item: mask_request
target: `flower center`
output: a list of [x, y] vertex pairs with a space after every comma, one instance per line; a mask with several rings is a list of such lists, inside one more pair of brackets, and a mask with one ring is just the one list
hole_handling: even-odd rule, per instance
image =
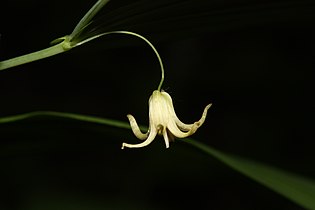
[[162, 124], [158, 124], [160, 125], [157, 125], [157, 131], [158, 135], [163, 135], [164, 126]]

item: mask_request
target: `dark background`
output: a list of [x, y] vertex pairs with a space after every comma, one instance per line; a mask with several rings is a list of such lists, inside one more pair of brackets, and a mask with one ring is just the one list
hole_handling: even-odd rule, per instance
[[[166, 78], [163, 88], [172, 95], [177, 115], [186, 123], [199, 119], [205, 104], [213, 103], [205, 123], [193, 137], [198, 140], [221, 150], [270, 164], [308, 177], [315, 178], [314, 161], [314, 114], [313, 92], [314, 88], [315, 8], [313, 1], [223, 1], [160, 1], [142, 1], [138, 4], [131, 1], [112, 0], [103, 11], [99, 22], [108, 21], [100, 30], [131, 30], [139, 33], [151, 40], [161, 54], [166, 70]], [[0, 187], [0, 209], [22, 209], [26, 210], [49, 209], [179, 209], [302, 209], [291, 202], [228, 168], [215, 160], [179, 141], [175, 142], [166, 150], [162, 139], [158, 138], [148, 147], [135, 150], [120, 150], [121, 142], [137, 142], [132, 132], [91, 124], [53, 118], [37, 118], [20, 122], [0, 125]], [[131, 113], [142, 124], [148, 125], [148, 99], [159, 83], [160, 71], [156, 57], [150, 48], [137, 38], [124, 35], [113, 35], [99, 39], [60, 55], [0, 72], [0, 117], [38, 110], [65, 111], [127, 121], [126, 114]], [[2, 60], [49, 47], [50, 41], [70, 33], [78, 21], [95, 1], [37, 1], [5, 0], [0, 3], [0, 20], [1, 25], [0, 54]]]

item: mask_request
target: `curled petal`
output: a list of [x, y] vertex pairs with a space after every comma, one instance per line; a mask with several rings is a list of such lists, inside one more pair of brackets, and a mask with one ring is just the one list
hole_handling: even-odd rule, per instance
[[157, 131], [154, 129], [152, 129], [149, 134], [148, 138], [143, 142], [138, 144], [133, 144], [123, 143], [121, 149], [124, 149], [124, 147], [133, 148], [139, 148], [144, 147], [150, 144], [155, 138], [157, 134]]
[[174, 120], [178, 127], [183, 131], [189, 131], [193, 125], [194, 124], [185, 124], [179, 120], [179, 119], [176, 114], [172, 100], [171, 96], [167, 93], [167, 92], [163, 91], [161, 93], [164, 97], [167, 102], [167, 103], [169, 114], [173, 120]]
[[142, 133], [135, 119], [132, 115], [128, 114], [127, 117], [130, 123], [131, 128], [134, 134], [137, 138], [141, 140], [145, 140], [147, 137], [148, 139], [149, 129], [148, 132], [144, 134], [145, 133]]
[[199, 118], [201, 119], [193, 124], [196, 124], [197, 122], [199, 128], [204, 122], [206, 118], [208, 109], [212, 106], [212, 104], [208, 104], [205, 108], [201, 118]]
[[184, 123], [180, 120], [179, 119], [175, 114], [174, 120], [176, 124], [181, 131], [186, 131], [186, 132], [191, 130], [194, 125], [195, 124], [186, 124]]
[[[202, 116], [199, 121], [198, 121], [193, 124], [189, 124], [189, 125], [182, 123], [177, 117], [175, 121], [176, 122], [176, 126], [175, 127], [174, 123], [171, 123], [167, 126], [170, 131], [175, 137], [180, 138], [185, 138], [195, 133], [199, 127], [203, 124], [206, 118], [207, 112], [208, 110], [211, 106], [211, 104], [210, 104], [206, 106], [202, 115]], [[186, 129], [190, 128], [189, 129], [189, 130]], [[187, 132], [182, 132], [185, 131]]]
[[206, 118], [208, 109], [210, 108], [212, 104], [208, 104], [205, 108], [201, 117], [199, 121], [198, 121], [193, 124], [186, 124], [180, 121], [176, 115], [176, 113], [174, 119], [176, 123], [180, 130], [185, 131], [193, 132], [191, 134], [191, 135], [196, 132], [196, 131], [204, 122]]
[[195, 124], [192, 124], [192, 128], [195, 128], [193, 129], [188, 130], [190, 131], [184, 132], [180, 129], [179, 128], [175, 123], [176, 122], [169, 123], [167, 127], [172, 135], [177, 138], [185, 138], [193, 134], [193, 133], [198, 129], [193, 127], [196, 127]]

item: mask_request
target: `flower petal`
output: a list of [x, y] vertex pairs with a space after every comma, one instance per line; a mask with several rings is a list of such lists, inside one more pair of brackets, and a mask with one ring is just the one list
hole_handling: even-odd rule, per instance
[[157, 130], [155, 129], [151, 129], [151, 130], [148, 137], [144, 142], [137, 144], [133, 144], [123, 143], [121, 149], [124, 149], [124, 147], [133, 148], [137, 148], [144, 147], [150, 144], [155, 138], [157, 134]]
[[[205, 121], [208, 109], [211, 107], [211, 104], [210, 104], [206, 106], [202, 115], [201, 119], [193, 124], [189, 125], [182, 123], [177, 117], [176, 119], [178, 120], [174, 120], [174, 123], [169, 123], [167, 127], [174, 136], [178, 138], [185, 138], [195, 133], [197, 130], [204, 122]], [[186, 130], [189, 128], [190, 128], [188, 131]], [[183, 132], [183, 131], [187, 131], [188, 132]], [[174, 125], [176, 122], [176, 126]], [[178, 123], [179, 122], [181, 123]]]
[[[167, 129], [169, 129], [169, 132], [174, 136], [177, 138], [185, 138], [193, 134], [192, 129], [188, 130], [190, 131], [184, 132], [176, 125], [175, 121], [173, 121], [171, 122], [167, 125]], [[194, 129], [194, 131], [196, 130], [198, 129]], [[192, 128], [194, 125], [193, 123]]]
[[180, 121], [176, 115], [175, 113], [175, 117], [174, 119], [177, 125], [180, 129], [180, 130], [185, 131], [196, 130], [193, 133], [203, 124], [206, 118], [208, 109], [210, 108], [212, 104], [208, 104], [205, 108], [203, 113], [202, 116], [199, 121], [198, 121], [193, 124], [186, 124]]
[[169, 148], [169, 140], [168, 135], [167, 128], [164, 128], [163, 131], [163, 135], [166, 147], [167, 148]]
[[142, 133], [135, 119], [132, 115], [128, 114], [127, 117], [130, 123], [131, 128], [134, 134], [137, 138], [141, 140], [146, 140], [144, 139], [148, 138], [149, 133], [149, 129], [148, 132], [144, 134], [145, 133]]
[[185, 124], [179, 120], [176, 114], [172, 100], [171, 96], [166, 92], [164, 91], [162, 91], [161, 94], [166, 102], [167, 106], [167, 111], [169, 116], [170, 114], [170, 118], [176, 122], [176, 124], [178, 124], [182, 131], [189, 131], [193, 125], [194, 124]]

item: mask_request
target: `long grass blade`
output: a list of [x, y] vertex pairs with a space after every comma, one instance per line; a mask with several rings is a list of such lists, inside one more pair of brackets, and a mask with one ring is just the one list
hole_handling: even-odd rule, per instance
[[263, 185], [287, 198], [303, 207], [307, 209], [315, 209], [315, 181], [274, 167], [251, 160], [247, 159], [224, 153], [192, 139], [188, 139], [185, 142], [197, 148], [214, 157], [235, 170], [254, 180]]
[[110, 0], [98, 0], [94, 5], [85, 15], [79, 22], [76, 26], [72, 33], [71, 32], [70, 39], [78, 35], [82, 30], [82, 29], [86, 27], [94, 17], [109, 1]]
[[[251, 160], [228, 154], [217, 150], [207, 145], [201, 143], [193, 139], [186, 139], [185, 142], [197, 148], [220, 161], [231, 168], [254, 180], [268, 188], [276, 192], [299, 205], [302, 207], [309, 209], [315, 209], [315, 181], [274, 167]], [[41, 111], [33, 112], [0, 118], [0, 124], [11, 123], [36, 117], [54, 117], [63, 118], [87, 122], [101, 124], [118, 128], [130, 129], [130, 125], [126, 122], [79, 114], [61, 112]]]
[[8, 123], [12, 123], [18, 121], [25, 120], [29, 118], [40, 117], [54, 117], [63, 118], [81, 121], [86, 122], [101, 124], [109, 126], [117, 127], [118, 128], [129, 129], [130, 125], [129, 124], [125, 122], [102, 118], [93, 116], [78, 114], [62, 112], [44, 111], [35, 111], [37, 112], [33, 112], [16, 115], [5, 117], [0, 118], [0, 124]]
[[128, 30], [143, 34], [150, 33], [150, 36], [156, 36], [157, 39], [170, 38], [178, 39], [178, 37], [192, 34], [225, 30], [233, 28], [239, 28], [254, 25], [298, 21], [302, 22], [307, 21], [314, 20], [315, 5], [314, 1], [305, 0], [256, 2], [252, 1], [238, 1], [234, 3], [225, 4], [227, 2], [202, 0], [198, 1], [190, 0], [181, 1], [177, 0], [163, 0], [159, 1], [138, 1], [127, 4], [121, 7], [115, 8], [93, 19], [90, 25], [86, 27], [80, 35], [76, 37], [76, 43], [88, 38], [106, 32], [116, 30]]

